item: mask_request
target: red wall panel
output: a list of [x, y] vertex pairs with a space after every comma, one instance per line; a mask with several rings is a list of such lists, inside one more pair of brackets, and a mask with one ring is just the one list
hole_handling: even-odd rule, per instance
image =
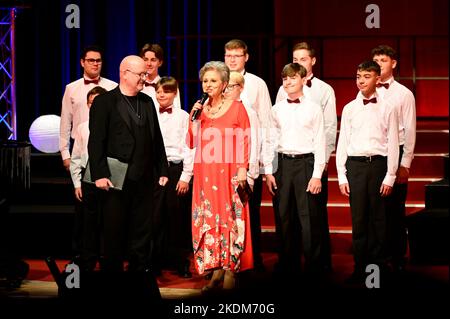
[[449, 117], [449, 84], [448, 80], [443, 81], [429, 80], [417, 80], [416, 85], [416, 104], [417, 116], [436, 117]]
[[273, 3], [275, 7], [275, 33], [277, 37], [275, 56], [276, 67], [280, 69], [286, 63], [292, 59], [291, 47], [299, 41], [307, 41], [316, 49], [318, 61], [314, 73], [334, 87], [337, 99], [337, 110], [339, 116], [344, 105], [354, 98], [357, 92], [355, 82], [356, 66], [365, 59], [369, 59], [371, 49], [380, 44], [388, 44], [397, 50], [398, 63], [395, 75], [397, 80], [412, 90], [416, 97], [417, 116], [422, 117], [434, 117], [449, 116], [449, 91], [448, 87], [449, 65], [448, 24], [448, 0], [434, 0], [425, 2], [417, 0], [405, 1], [378, 0], [371, 2], [378, 4], [380, 11], [380, 29], [368, 29], [364, 21], [369, 14], [364, 11], [369, 2], [354, 0], [343, 1], [315, 0], [278, 0]]

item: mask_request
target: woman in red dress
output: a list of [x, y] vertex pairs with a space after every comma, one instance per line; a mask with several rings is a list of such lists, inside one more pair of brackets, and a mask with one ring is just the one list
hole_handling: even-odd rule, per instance
[[237, 192], [238, 185], [245, 187], [249, 159], [250, 139], [250, 125], [246, 110], [241, 102], [225, 99], [223, 93], [228, 84], [230, 71], [223, 62], [212, 61], [207, 63], [201, 68], [199, 74], [203, 90], [209, 97], [204, 106], [197, 102], [193, 107], [191, 114], [196, 110], [202, 111], [198, 119], [190, 123], [187, 139], [188, 145], [192, 148], [196, 147], [194, 170], [192, 214], [192, 231], [195, 265], [199, 274], [209, 271], [214, 271], [211, 280], [201, 291], [218, 288], [223, 279], [223, 289], [232, 289], [235, 285], [235, 272], [253, 268], [253, 260], [251, 242], [248, 205], [243, 205]]

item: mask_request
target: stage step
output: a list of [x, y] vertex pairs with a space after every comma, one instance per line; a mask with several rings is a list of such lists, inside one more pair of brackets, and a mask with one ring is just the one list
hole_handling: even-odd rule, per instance
[[71, 179], [68, 177], [33, 177], [31, 179], [31, 184], [30, 189], [13, 194], [12, 201], [13, 204], [27, 205], [61, 205], [74, 204], [75, 200], [73, 186]]
[[9, 242], [7, 246], [20, 256], [25, 256], [28, 258], [44, 258], [50, 255], [60, 258], [72, 258], [72, 239], [74, 214], [73, 213], [73, 206], [69, 206], [53, 205], [49, 206], [39, 205], [32, 206], [28, 205], [22, 206], [12, 206], [9, 221], [10, 234], [8, 237]]
[[[351, 219], [350, 206], [348, 202], [334, 203], [329, 202], [327, 206], [328, 206], [328, 216], [329, 224], [330, 228], [343, 227], [351, 228]], [[270, 229], [275, 226], [274, 221], [274, 214], [272, 205], [272, 201], [263, 201], [261, 207], [260, 212], [261, 220], [261, 224], [264, 229]], [[406, 215], [412, 214], [419, 211], [424, 208], [425, 208], [425, 204], [422, 202], [406, 202]]]
[[70, 177], [69, 172], [65, 170], [62, 163], [62, 159], [59, 153], [53, 153], [49, 154], [45, 153], [31, 153], [30, 162], [31, 177]]
[[443, 179], [426, 185], [425, 190], [425, 203], [427, 209], [440, 209], [449, 207], [448, 197], [449, 191], [449, 184], [448, 179]]
[[[351, 229], [347, 228], [330, 228], [331, 250], [332, 254], [351, 254], [352, 246], [352, 236]], [[276, 244], [277, 240], [275, 230], [272, 226], [271, 228], [264, 228], [261, 237], [261, 245], [263, 252], [276, 252], [277, 250]]]

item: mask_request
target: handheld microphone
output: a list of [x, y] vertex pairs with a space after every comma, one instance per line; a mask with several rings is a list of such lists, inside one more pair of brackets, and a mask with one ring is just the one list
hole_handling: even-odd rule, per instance
[[[199, 115], [200, 115], [201, 111], [200, 109], [195, 109], [193, 113], [191, 119], [192, 122], [196, 120]], [[209, 96], [207, 93], [203, 93], [200, 99], [199, 103], [202, 105], [205, 103]]]

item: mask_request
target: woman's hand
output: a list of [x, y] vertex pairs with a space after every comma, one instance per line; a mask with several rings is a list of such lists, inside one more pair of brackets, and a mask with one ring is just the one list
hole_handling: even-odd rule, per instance
[[247, 180], [247, 169], [243, 167], [240, 167], [238, 170], [237, 175], [237, 179], [239, 184], [243, 187], [245, 187]]
[[[201, 112], [203, 108], [203, 106], [198, 100], [193, 106], [191, 111], [190, 114], [190, 119], [192, 119], [193, 113], [197, 110], [199, 110]], [[197, 119], [195, 120], [198, 120], [198, 116]]]

